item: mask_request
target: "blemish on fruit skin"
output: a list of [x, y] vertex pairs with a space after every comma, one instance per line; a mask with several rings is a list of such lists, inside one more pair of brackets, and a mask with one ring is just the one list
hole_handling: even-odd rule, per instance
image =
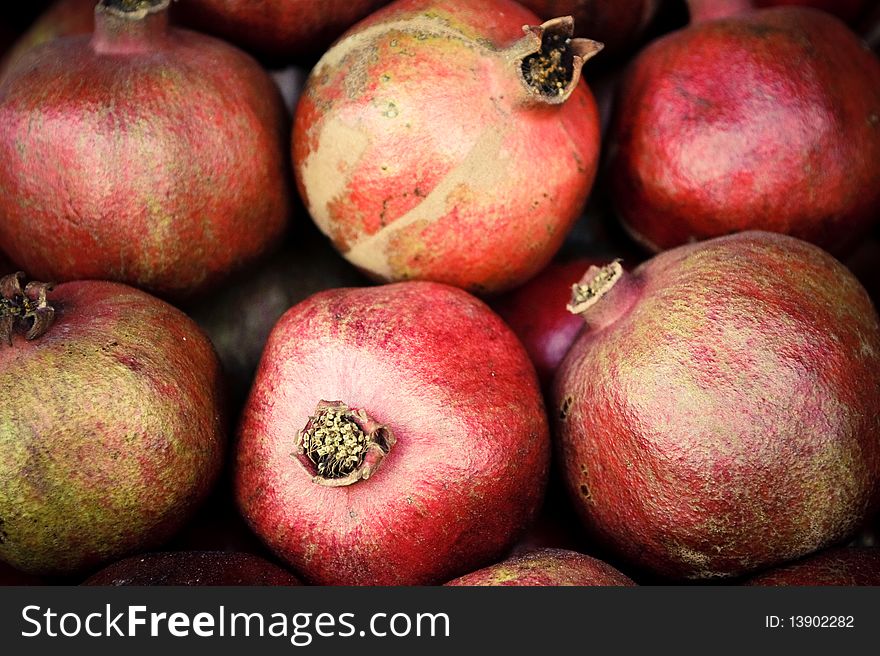
[[572, 405], [574, 400], [572, 396], [567, 396], [563, 401], [561, 406], [559, 415], [561, 420], [565, 420], [568, 416]]

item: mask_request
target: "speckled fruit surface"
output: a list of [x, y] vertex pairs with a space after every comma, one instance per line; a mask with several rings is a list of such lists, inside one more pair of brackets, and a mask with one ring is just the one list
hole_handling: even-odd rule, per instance
[[596, 53], [600, 45], [583, 39], [567, 41], [573, 26], [564, 20], [542, 26], [535, 15], [510, 0], [400, 0], [369, 17], [343, 36], [321, 59], [310, 76], [295, 116], [293, 154], [298, 187], [313, 220], [347, 259], [378, 281], [432, 280], [483, 293], [499, 292], [526, 281], [550, 261], [581, 211], [593, 184], [599, 151], [599, 120], [594, 98], [580, 75], [581, 64]]
[[56, 315], [47, 332], [29, 342], [17, 328], [10, 347], [0, 339], [0, 560], [30, 573], [68, 575], [85, 572], [124, 555], [160, 545], [182, 527], [209, 492], [220, 469], [227, 437], [219, 362], [206, 336], [181, 311], [143, 292], [110, 282], [74, 282], [61, 284], [47, 295]]
[[558, 549], [542, 549], [512, 557], [500, 563], [463, 576], [448, 582], [447, 586], [631, 586], [636, 585], [631, 579], [604, 562], [577, 552]]
[[[371, 585], [437, 584], [501, 558], [535, 517], [544, 493], [549, 463], [549, 434], [537, 378], [525, 351], [508, 327], [483, 303], [461, 290], [435, 283], [411, 282], [372, 288], [334, 290], [318, 293], [286, 313], [271, 334], [240, 426], [236, 467], [236, 495], [244, 517], [271, 549], [305, 579], [318, 584]], [[331, 443], [334, 436], [344, 439], [344, 447]], [[329, 459], [318, 457], [319, 448], [325, 448]]]
[[744, 584], [759, 586], [880, 586], [880, 550], [875, 547], [862, 548], [854, 547], [844, 547], [830, 550], [766, 572], [747, 580]]
[[880, 473], [880, 322], [865, 290], [841, 264], [809, 243], [771, 233], [749, 232], [666, 251], [612, 282], [606, 270], [590, 270], [577, 306], [589, 326], [568, 353], [555, 380], [551, 415], [556, 421], [562, 467], [571, 498], [589, 531], [622, 559], [661, 576], [675, 579], [735, 576], [802, 556], [854, 534], [877, 507]]
[[0, 243], [15, 262], [33, 276], [44, 280], [113, 279], [175, 299], [198, 293], [265, 252], [281, 234], [289, 217], [289, 175], [285, 147], [288, 136], [286, 112], [275, 84], [253, 59], [219, 40], [167, 26], [167, 0], [154, 0], [152, 8], [131, 13], [108, 7], [98, 14], [95, 36], [69, 36], [25, 53], [0, 85], [0, 219]]

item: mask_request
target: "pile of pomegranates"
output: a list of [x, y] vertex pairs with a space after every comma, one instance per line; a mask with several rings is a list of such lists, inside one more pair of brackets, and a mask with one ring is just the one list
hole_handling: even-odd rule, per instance
[[721, 582], [736, 585], [880, 585], [880, 336], [878, 254], [880, 234], [880, 6], [867, 0], [346, 0], [42, 0], [27, 7], [0, 6], [0, 585], [619, 586]]

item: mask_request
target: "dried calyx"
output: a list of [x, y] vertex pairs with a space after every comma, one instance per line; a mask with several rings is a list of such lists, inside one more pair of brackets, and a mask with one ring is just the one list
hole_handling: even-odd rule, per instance
[[326, 486], [346, 486], [368, 478], [376, 471], [396, 440], [389, 428], [372, 420], [364, 411], [349, 408], [345, 403], [321, 401], [303, 429], [298, 433], [295, 453], [314, 475], [314, 482]]
[[531, 53], [521, 58], [520, 64], [522, 79], [530, 91], [550, 103], [562, 103], [568, 98], [580, 79], [581, 70], [584, 63], [602, 50], [603, 44], [589, 39], [581, 38], [573, 38], [574, 22], [572, 17], [568, 16], [548, 21], [539, 26], [527, 26], [523, 28], [527, 35], [525, 44], [530, 48]]
[[591, 330], [600, 330], [616, 322], [627, 314], [641, 298], [644, 281], [639, 274], [626, 272], [619, 260], [602, 267], [590, 266], [580, 282], [572, 286], [572, 297], [567, 307], [568, 311], [582, 317]]
[[55, 312], [53, 307], [48, 304], [47, 294], [52, 288], [52, 284], [31, 281], [23, 289], [21, 284], [25, 277], [24, 273], [19, 272], [0, 278], [0, 344], [12, 345], [12, 336], [16, 329], [26, 330], [26, 340], [34, 340], [46, 333], [54, 319]]
[[580, 283], [572, 285], [572, 297], [567, 307], [568, 311], [574, 314], [582, 314], [599, 300], [603, 295], [609, 291], [621, 276], [623, 272], [622, 266], [618, 260], [608, 265], [601, 267], [591, 267]]

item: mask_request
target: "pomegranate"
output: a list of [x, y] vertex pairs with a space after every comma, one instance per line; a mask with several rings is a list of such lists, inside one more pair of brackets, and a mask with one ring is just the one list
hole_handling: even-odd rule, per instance
[[761, 586], [880, 586], [880, 548], [864, 548], [846, 547], [832, 549], [791, 564], [760, 574], [746, 581], [746, 585]]
[[551, 383], [556, 370], [583, 327], [583, 320], [567, 311], [564, 306], [571, 295], [572, 285], [579, 281], [586, 269], [601, 261], [581, 258], [570, 262], [552, 264], [527, 284], [495, 300], [491, 305], [520, 338], [534, 365], [543, 387]]
[[323, 237], [310, 225], [298, 226], [294, 240], [277, 253], [232, 279], [229, 283], [189, 307], [187, 312], [207, 333], [218, 352], [225, 371], [234, 404], [237, 408], [247, 395], [268, 336], [280, 317], [291, 307], [315, 292], [331, 288], [365, 285], [366, 281], [343, 259], [338, 256]]
[[817, 8], [834, 14], [853, 24], [868, 8], [874, 4], [874, 0], [753, 0], [756, 7], [800, 6]]
[[581, 65], [602, 47], [594, 41], [572, 38], [572, 20], [560, 18], [535, 27], [536, 16], [510, 0], [399, 0], [349, 30], [319, 62], [308, 79], [294, 122], [293, 153], [298, 185], [313, 219], [347, 259], [377, 280], [430, 279], [489, 294], [519, 285], [547, 265], [582, 209], [594, 180], [599, 146], [599, 121], [594, 98], [580, 78]]
[[572, 551], [557, 549], [542, 549], [514, 556], [501, 563], [481, 569], [448, 582], [446, 586], [635, 586], [634, 582], [626, 576], [609, 565], [597, 559]]
[[603, 42], [611, 55], [621, 54], [636, 44], [656, 14], [659, 4], [658, 0], [618, 0], [611, 2], [604, 0], [520, 0], [522, 4], [544, 19], [567, 15], [573, 16], [578, 34], [592, 38]]
[[328, 47], [333, 40], [354, 23], [388, 2], [387, 0], [286, 0], [188, 0], [175, 5], [175, 17], [185, 24], [221, 37], [245, 49], [271, 59], [301, 58], [318, 54]]
[[113, 564], [89, 578], [84, 584], [88, 586], [295, 586], [301, 584], [297, 578], [276, 565], [257, 556], [245, 553], [215, 552], [163, 552], [131, 557]]
[[209, 491], [220, 468], [226, 435], [219, 363], [208, 339], [188, 317], [168, 304], [138, 290], [111, 282], [74, 282], [62, 284], [50, 292], [47, 285], [32, 282], [21, 288], [21, 273], [0, 278], [0, 444], [0, 559], [25, 572], [48, 575], [77, 574], [119, 557], [161, 544], [183, 526]]
[[127, 282], [173, 298], [182, 298], [211, 286], [235, 268], [261, 255], [282, 234], [289, 211], [288, 174], [283, 149], [286, 134], [284, 105], [271, 79], [250, 57], [215, 39], [167, 27], [168, 0], [102, 0], [97, 8], [95, 35], [63, 38], [24, 54], [8, 73], [0, 88], [0, 242], [14, 261], [35, 276], [55, 280], [98, 278]]
[[0, 63], [0, 81], [4, 77], [5, 71], [27, 51], [37, 46], [54, 40], [59, 37], [91, 33], [94, 29], [95, 8], [97, 0], [56, 0], [31, 26], [25, 34], [18, 39], [13, 47]]
[[724, 8], [725, 2], [691, 0], [696, 23], [656, 41], [640, 54], [623, 80], [610, 139], [610, 183], [619, 213], [633, 236], [655, 252], [692, 241], [749, 229], [787, 233], [841, 254], [852, 247], [878, 217], [880, 202], [880, 62], [843, 23], [829, 14], [813, 9], [790, 7], [752, 11], [711, 20], [737, 8]]
[[251, 527], [275, 553], [311, 582], [326, 585], [403, 585], [439, 583], [501, 557], [535, 517], [544, 492], [549, 461], [549, 431], [535, 373], [522, 346], [507, 326], [479, 300], [460, 290], [431, 282], [410, 282], [372, 288], [331, 290], [314, 295], [286, 313], [270, 335], [239, 430], [236, 482], [237, 501]]
[[589, 327], [570, 350], [554, 381], [553, 401], [563, 473], [578, 513], [591, 533], [622, 559], [666, 578], [698, 578], [734, 576], [796, 558], [851, 536], [877, 507], [880, 474], [880, 322], [865, 290], [845, 267], [815, 246], [780, 234], [749, 232], [668, 250], [628, 273], [617, 264], [589, 269], [573, 295], [571, 310], [582, 315]]

